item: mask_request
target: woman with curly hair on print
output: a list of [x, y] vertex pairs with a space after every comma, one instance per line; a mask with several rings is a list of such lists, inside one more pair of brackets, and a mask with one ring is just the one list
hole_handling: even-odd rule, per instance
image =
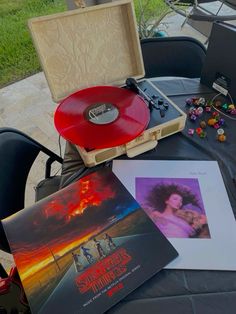
[[190, 204], [200, 208], [198, 200], [188, 187], [175, 184], [157, 184], [152, 189], [147, 198], [148, 205], [151, 206], [147, 210], [148, 214], [165, 236], [171, 238], [191, 238], [195, 237], [200, 238], [210, 238], [206, 217], [205, 215], [194, 210], [190, 209], [183, 209], [183, 206]]

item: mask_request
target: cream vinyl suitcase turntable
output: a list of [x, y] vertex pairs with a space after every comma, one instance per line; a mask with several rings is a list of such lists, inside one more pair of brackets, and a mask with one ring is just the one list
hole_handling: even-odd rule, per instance
[[154, 148], [159, 140], [180, 131], [184, 128], [186, 120], [186, 114], [182, 111], [156, 87], [152, 84], [151, 80], [142, 79], [145, 75], [133, 4], [131, 0], [122, 0], [47, 16], [31, 19], [29, 25], [34, 42], [37, 51], [54, 100], [59, 103], [54, 118], [56, 128], [63, 137], [76, 145], [86, 166], [90, 167], [124, 154], [132, 157]]

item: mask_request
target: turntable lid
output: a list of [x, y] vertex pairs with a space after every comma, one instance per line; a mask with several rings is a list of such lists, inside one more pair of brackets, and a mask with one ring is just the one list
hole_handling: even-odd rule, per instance
[[140, 78], [144, 76], [144, 68], [133, 4], [131, 0], [122, 0], [94, 6], [36, 18], [29, 20], [29, 26], [37, 52], [39, 56], [53, 99], [57, 102], [63, 99], [70, 94], [80, 89], [98, 85], [122, 85], [128, 77]]

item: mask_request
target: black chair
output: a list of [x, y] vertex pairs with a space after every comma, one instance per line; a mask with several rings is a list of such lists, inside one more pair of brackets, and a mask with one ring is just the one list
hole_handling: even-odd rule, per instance
[[[210, 22], [219, 21], [231, 21], [236, 19], [236, 13], [232, 11], [234, 13], [226, 15], [222, 15], [220, 12], [223, 6], [224, 5], [229, 7], [234, 10], [236, 9], [236, 0], [165, 0], [165, 2], [172, 10], [181, 15], [187, 18], [199, 21], [206, 21]], [[214, 3], [214, 7], [218, 10], [216, 12], [212, 12], [204, 7], [203, 4], [207, 4], [208, 3]], [[188, 5], [193, 9], [191, 10], [184, 10], [184, 5]]]
[[[186, 22], [191, 26], [198, 31], [208, 38], [211, 32], [213, 21], [231, 21], [236, 20], [236, 0], [165, 0], [165, 3], [175, 12], [185, 17], [185, 19], [182, 25], [183, 27]], [[204, 42], [207, 43], [208, 39]]]
[[[60, 176], [51, 176], [51, 164], [56, 161], [62, 164], [63, 159], [56, 154], [39, 143], [27, 135], [15, 129], [9, 128], [0, 128], [0, 220], [9, 216], [24, 208], [25, 198], [25, 191], [28, 174], [36, 158], [40, 152], [44, 153], [47, 157], [45, 168], [45, 178], [38, 186], [36, 200], [38, 200], [58, 190], [59, 186]], [[8, 252], [10, 251], [3, 229], [2, 224], [0, 224], [0, 248]]]
[[199, 78], [201, 74], [201, 70], [205, 59], [206, 53], [206, 49], [203, 44], [194, 38], [182, 36], [176, 37], [167, 37], [153, 38], [141, 39], [141, 46], [143, 57], [145, 72], [145, 77], [148, 78], [152, 77], [171, 76], [193, 78]]

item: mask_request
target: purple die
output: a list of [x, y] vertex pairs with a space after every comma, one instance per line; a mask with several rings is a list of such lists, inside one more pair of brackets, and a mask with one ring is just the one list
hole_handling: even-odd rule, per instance
[[225, 120], [222, 118], [220, 118], [218, 122], [219, 126], [223, 126], [225, 124]]
[[190, 105], [189, 106], [193, 104], [192, 98], [187, 98], [186, 101], [186, 105]]
[[191, 114], [190, 116], [190, 120], [195, 121], [197, 118], [198, 117], [194, 114]]
[[193, 135], [194, 133], [194, 129], [190, 128], [189, 130], [188, 128], [188, 133], [189, 135]]

